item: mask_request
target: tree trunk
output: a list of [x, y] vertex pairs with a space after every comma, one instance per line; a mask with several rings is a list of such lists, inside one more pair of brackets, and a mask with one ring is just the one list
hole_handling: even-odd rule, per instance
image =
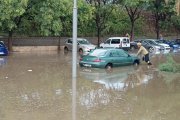
[[160, 31], [159, 24], [159, 17], [157, 12], [155, 18], [156, 19], [155, 24], [156, 29], [155, 27], [156, 30], [156, 38], [159, 39], [159, 29]]
[[13, 31], [9, 31], [8, 40], [8, 49], [11, 53], [13, 51], [12, 46], [12, 39]]
[[58, 42], [58, 52], [60, 52], [61, 48], [61, 44], [60, 43], [61, 37], [59, 35], [58, 39], [59, 37]]
[[97, 47], [99, 47], [100, 43], [100, 28], [98, 27], [97, 31], [98, 29], [97, 33], [98, 39], [98, 43]]
[[136, 21], [132, 20], [131, 21], [131, 30], [130, 41], [133, 41], [134, 39], [134, 22]]

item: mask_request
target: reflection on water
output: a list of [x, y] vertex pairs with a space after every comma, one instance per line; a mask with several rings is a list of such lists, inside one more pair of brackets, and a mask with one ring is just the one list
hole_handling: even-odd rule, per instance
[[[158, 71], [157, 67], [158, 63], [153, 62], [158, 60], [161, 62], [164, 58], [159, 55], [152, 57], [153, 65], [148, 67], [145, 63], [138, 66], [131, 66], [115, 68], [109, 72], [102, 69], [84, 69], [78, 68], [77, 87], [75, 91], [72, 87], [71, 68], [71, 54], [63, 54], [59, 53], [38, 54], [36, 53], [19, 53], [13, 54], [7, 57], [8, 61], [0, 69], [0, 120], [71, 120], [75, 118], [78, 120], [133, 120], [177, 120], [180, 116], [180, 101], [179, 103], [180, 95], [180, 74], [171, 74]], [[178, 62], [179, 59], [178, 54], [174, 54]], [[74, 91], [77, 95], [72, 95]], [[165, 53], [161, 56], [167, 55]]]
[[[149, 80], [151, 80], [153, 77], [152, 71], [153, 72], [156, 72], [156, 68], [152, 69], [151, 66], [129, 66], [127, 67], [117, 68], [113, 68], [112, 72], [108, 73], [103, 69], [97, 69], [99, 70], [94, 69], [94, 72], [92, 69], [88, 70], [87, 68], [80, 71], [80, 75], [81, 75], [86, 78], [86, 79], [91, 80], [96, 83], [98, 83], [104, 85], [106, 89], [112, 89], [120, 91], [122, 91], [126, 90], [126, 88], [130, 87], [132, 88], [136, 86], [136, 85], [147, 84]], [[145, 69], [149, 69], [147, 71], [146, 70], [145, 72], [143, 67], [148, 67]], [[150, 70], [151, 72], [149, 72]]]
[[1, 67], [7, 63], [7, 61], [6, 57], [0, 57], [0, 67]]
[[105, 91], [110, 91], [108, 90], [114, 91], [118, 91], [125, 92], [129, 90], [133, 89], [139, 86], [146, 86], [150, 81], [154, 79], [154, 77], [157, 77], [158, 70], [149, 66], [141, 65], [143, 66], [131, 66], [119, 68], [113, 68], [113, 71], [109, 73], [108, 73], [103, 69], [97, 69], [99, 70], [93, 69], [88, 70], [86, 69], [81, 69], [80, 74], [83, 77], [87, 80], [89, 80], [95, 83], [102, 85], [101, 89], [93, 90], [90, 91], [90, 93], [85, 94], [81, 96], [80, 100], [82, 105], [86, 106], [88, 108], [97, 106], [99, 104], [107, 105], [110, 101], [111, 103], [110, 97], [111, 99], [111, 94], [109, 94]]

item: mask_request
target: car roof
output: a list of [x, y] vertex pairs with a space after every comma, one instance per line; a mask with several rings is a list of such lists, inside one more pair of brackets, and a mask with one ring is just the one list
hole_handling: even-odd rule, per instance
[[[85, 38], [77, 38], [77, 40], [87, 39], [86, 40], [88, 39]], [[74, 39], [72, 38], [67, 38], [70, 39]]]
[[114, 50], [125, 51], [123, 49], [117, 48], [98, 48], [94, 50], [100, 49], [101, 51], [101, 49], [104, 50], [110, 50], [108, 51]]
[[109, 38], [107, 39], [118, 39], [129, 38], [127, 37], [111, 37]]

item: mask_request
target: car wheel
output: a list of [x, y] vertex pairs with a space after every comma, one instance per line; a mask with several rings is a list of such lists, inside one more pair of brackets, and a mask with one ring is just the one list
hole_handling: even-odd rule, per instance
[[133, 65], [138, 66], [140, 64], [139, 60], [135, 60], [133, 64]]
[[79, 54], [82, 55], [83, 54], [83, 50], [81, 49], [79, 49]]
[[64, 48], [64, 52], [68, 53], [66, 52], [68, 52], [68, 48], [66, 47]]
[[130, 47], [131, 50], [135, 50], [135, 47], [133, 46]]
[[151, 54], [154, 50], [154, 48], [152, 47], [151, 48], [150, 46], [149, 51]]
[[108, 63], [105, 67], [107, 70], [111, 70], [112, 68], [112, 64]]

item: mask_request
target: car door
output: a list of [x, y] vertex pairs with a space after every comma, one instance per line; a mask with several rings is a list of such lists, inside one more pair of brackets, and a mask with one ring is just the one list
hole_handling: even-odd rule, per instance
[[101, 47], [105, 48], [109, 48], [111, 43], [111, 39], [107, 39], [104, 43], [105, 44]]
[[119, 52], [122, 62], [122, 65], [128, 65], [133, 64], [133, 60], [131, 56], [125, 51], [124, 52], [123, 50]]
[[130, 40], [127, 38], [123, 38], [122, 41], [122, 48], [129, 48], [130, 46]]
[[132, 57], [123, 50], [115, 49], [117, 50], [112, 50], [110, 54], [110, 55], [112, 59], [113, 66], [119, 66], [128, 65], [133, 63]]
[[68, 39], [67, 39], [66, 43], [66, 47], [70, 50], [72, 50], [72, 39], [70, 38]]
[[120, 56], [120, 53], [116, 50], [111, 50], [110, 52], [110, 56], [111, 60], [110, 58], [111, 61], [110, 61], [113, 65], [115, 67], [120, 66], [124, 64], [123, 61], [124, 63], [124, 58]]

